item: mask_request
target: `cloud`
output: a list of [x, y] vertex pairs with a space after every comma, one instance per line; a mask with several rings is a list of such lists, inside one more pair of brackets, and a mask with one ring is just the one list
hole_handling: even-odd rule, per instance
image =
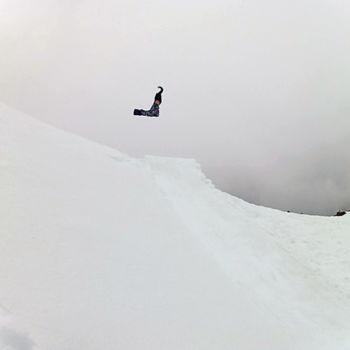
[[[302, 213], [333, 215], [339, 210], [350, 210], [350, 175], [348, 169], [350, 169], [349, 138], [347, 137], [334, 142], [326, 141], [304, 152], [279, 158], [272, 164], [261, 165], [257, 168], [248, 172], [248, 176], [242, 181], [252, 184], [254, 188], [244, 189], [240, 195], [244, 197], [246, 193], [251, 193], [251, 197], [246, 198], [252, 202], [271, 207]], [[243, 186], [239, 184], [238, 189]]]
[[34, 342], [25, 334], [15, 329], [12, 321], [11, 320], [10, 315], [6, 312], [0, 310], [0, 348], [3, 350], [31, 350], [35, 348]]
[[30, 350], [34, 349], [34, 344], [32, 340], [27, 336], [13, 329], [1, 328], [0, 331], [0, 343], [2, 347], [0, 347], [4, 350]]

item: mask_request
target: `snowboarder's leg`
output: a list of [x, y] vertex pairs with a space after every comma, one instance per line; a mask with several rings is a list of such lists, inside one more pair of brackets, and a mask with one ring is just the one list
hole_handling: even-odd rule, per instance
[[154, 103], [151, 108], [148, 112], [147, 115], [153, 117], [158, 117], [159, 115], [159, 108], [158, 104]]
[[134, 115], [142, 116], [157, 117], [159, 116], [159, 106], [157, 104], [153, 104], [150, 110], [146, 111], [142, 109], [135, 109], [134, 111]]
[[159, 111], [154, 111], [150, 112], [150, 110], [147, 114], [147, 116], [152, 117], [159, 117]]

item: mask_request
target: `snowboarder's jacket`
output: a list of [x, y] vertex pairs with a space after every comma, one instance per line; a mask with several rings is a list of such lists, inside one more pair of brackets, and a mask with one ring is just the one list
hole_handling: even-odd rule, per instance
[[156, 94], [155, 97], [155, 101], [159, 101], [159, 104], [163, 103], [162, 102], [162, 97], [161, 95], [164, 89], [160, 86], [158, 87], [161, 91]]

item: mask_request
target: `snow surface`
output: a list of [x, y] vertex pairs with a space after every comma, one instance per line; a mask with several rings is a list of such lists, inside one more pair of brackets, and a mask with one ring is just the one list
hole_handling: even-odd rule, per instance
[[330, 218], [292, 214], [253, 205], [215, 189], [194, 160], [153, 157], [134, 159], [117, 151], [54, 128], [4, 106], [0, 105], [0, 338], [0, 349], [13, 350], [41, 349], [60, 350], [124, 349], [175, 350], [314, 350], [350, 350], [350, 215]]

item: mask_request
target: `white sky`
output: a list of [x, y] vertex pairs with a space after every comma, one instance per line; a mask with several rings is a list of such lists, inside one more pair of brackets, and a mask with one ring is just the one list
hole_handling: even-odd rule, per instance
[[[48, 122], [117, 148], [134, 156], [149, 154], [197, 158], [204, 170], [220, 188], [253, 202], [287, 210], [315, 213], [332, 213], [338, 209], [350, 209], [350, 105], [348, 95], [350, 84], [349, 58], [350, 3], [340, 0], [265, 0], [174, 1], [60, 0], [0, 0], [0, 100]], [[159, 84], [165, 87], [160, 119], [139, 119], [131, 116], [133, 108], [149, 108]]]

